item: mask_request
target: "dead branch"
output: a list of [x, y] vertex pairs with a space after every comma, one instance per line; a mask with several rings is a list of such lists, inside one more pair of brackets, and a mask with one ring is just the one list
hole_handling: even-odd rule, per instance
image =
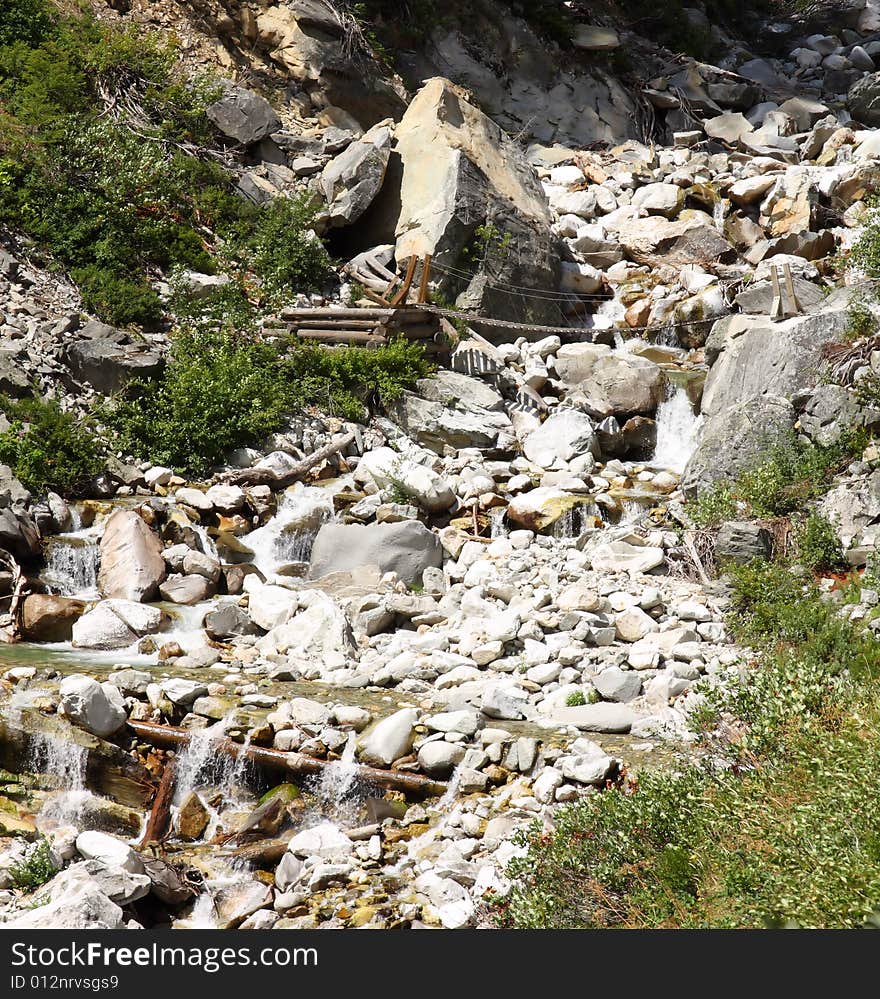
[[355, 434], [351, 432], [336, 437], [322, 448], [303, 459], [286, 472], [280, 474], [268, 468], [259, 467], [235, 470], [219, 476], [220, 480], [230, 484], [247, 487], [259, 485], [267, 485], [274, 490], [280, 490], [303, 478], [310, 470], [344, 449], [355, 440]]
[[[323, 773], [330, 763], [304, 754], [254, 746], [245, 747], [229, 739], [216, 740], [216, 750], [237, 760], [243, 754], [246, 760], [263, 769], [282, 772], [299, 776], [315, 776]], [[358, 778], [365, 783], [423, 796], [443, 795], [447, 788], [446, 784], [418, 774], [376, 768], [358, 764], [355, 769]], [[188, 745], [193, 733], [183, 728], [147, 722], [130, 720], [128, 724], [138, 736], [161, 748], [175, 748]]]

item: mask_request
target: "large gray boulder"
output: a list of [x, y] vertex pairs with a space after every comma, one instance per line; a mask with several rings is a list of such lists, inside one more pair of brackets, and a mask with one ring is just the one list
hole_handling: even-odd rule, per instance
[[[412, 101], [395, 132], [402, 168], [396, 254], [398, 261], [430, 253], [440, 266], [462, 266], [461, 253], [478, 239], [477, 227], [486, 226], [491, 238], [470, 284], [448, 278], [440, 286], [447, 295], [464, 294], [467, 304], [501, 319], [551, 320], [555, 312], [554, 303], [515, 296], [497, 286], [500, 282], [534, 290], [558, 287], [559, 262], [554, 239], [550, 231], [551, 213], [539, 179], [516, 144], [485, 113], [466, 101], [450, 81], [439, 77], [429, 80]], [[492, 283], [485, 281], [490, 268]]]
[[108, 519], [100, 546], [101, 563], [98, 578], [98, 586], [103, 596], [143, 602], [153, 599], [157, 596], [160, 584], [166, 579], [166, 564], [162, 555], [162, 544], [159, 538], [135, 511], [118, 510]]
[[62, 680], [59, 690], [61, 710], [74, 724], [101, 738], [105, 738], [115, 733], [125, 724], [126, 714], [122, 696], [117, 688], [109, 683], [101, 683], [90, 677], [80, 674], [73, 674]]
[[846, 102], [849, 112], [856, 121], [872, 128], [880, 127], [880, 71], [863, 76], [851, 87], [847, 94]]
[[155, 347], [137, 339], [133, 335], [93, 319], [77, 333], [78, 339], [67, 348], [66, 361], [75, 378], [106, 394], [117, 392], [131, 379], [137, 377], [154, 377], [160, 373], [164, 364], [164, 356]]
[[526, 457], [531, 461], [544, 468], [551, 468], [558, 462], [565, 463], [579, 456], [590, 453], [596, 457], [600, 455], [599, 441], [592, 421], [586, 414], [574, 409], [564, 409], [554, 413], [538, 428], [529, 434], [523, 442], [523, 450]]
[[504, 412], [504, 399], [497, 390], [483, 381], [458, 371], [441, 368], [432, 377], [419, 380], [416, 384], [416, 393], [424, 399], [453, 407], [462, 403], [495, 412]]
[[160, 608], [122, 599], [103, 600], [73, 623], [71, 633], [73, 647], [106, 650], [129, 648], [140, 638], [157, 632], [167, 623], [168, 617]]
[[622, 415], [653, 412], [661, 400], [665, 383], [665, 377], [661, 368], [652, 361], [638, 355], [613, 351], [608, 345], [577, 343], [562, 346], [556, 354], [554, 365], [558, 378], [569, 388], [577, 388], [600, 411]]
[[222, 97], [208, 107], [205, 113], [209, 119], [222, 134], [244, 145], [250, 145], [260, 141], [281, 128], [281, 123], [268, 101], [252, 91], [240, 86], [228, 86]]
[[315, 580], [334, 572], [356, 569], [363, 566], [377, 566], [382, 573], [392, 571], [408, 584], [420, 581], [423, 571], [429, 567], [442, 567], [442, 548], [439, 537], [418, 521], [363, 525], [325, 524], [318, 532], [312, 550], [309, 577]]
[[[728, 332], [706, 379], [701, 406], [703, 414], [709, 417], [751, 398], [791, 397], [818, 381], [821, 363], [821, 350], [826, 343], [842, 339], [849, 318], [844, 303], [840, 302], [838, 308], [813, 315], [801, 316], [775, 323], [764, 317], [734, 316], [717, 324]], [[714, 327], [709, 341], [717, 339]]]
[[0, 494], [0, 548], [9, 552], [21, 561], [26, 561], [40, 555], [40, 539], [38, 530], [29, 514], [13, 508], [10, 495]]
[[505, 413], [490, 411], [463, 399], [452, 405], [424, 399], [414, 392], [405, 391], [387, 407], [389, 415], [407, 434], [424, 446], [442, 455], [449, 449], [477, 448], [487, 451], [510, 451], [514, 444], [513, 426]]
[[756, 559], [769, 560], [772, 553], [772, 536], [767, 529], [759, 525], [744, 521], [730, 521], [722, 524], [716, 536], [715, 557], [718, 562], [732, 561], [741, 564], [746, 564]]
[[791, 431], [796, 415], [791, 404], [784, 397], [752, 396], [710, 416], [704, 424], [697, 447], [686, 466], [682, 478], [682, 488], [688, 497], [693, 497], [719, 483], [732, 482], [740, 475], [759, 464], [768, 447]]
[[381, 766], [388, 766], [409, 753], [413, 745], [414, 727], [418, 719], [418, 712], [412, 708], [404, 708], [385, 718], [372, 727], [359, 741], [359, 756], [362, 761]]
[[124, 910], [104, 893], [101, 883], [94, 880], [86, 864], [76, 864], [55, 876], [40, 892], [41, 904], [27, 909], [3, 922], [2, 926], [7, 929], [55, 929], [67, 931], [81, 929], [117, 929], [125, 926]]
[[371, 204], [382, 187], [391, 154], [391, 129], [386, 125], [377, 125], [359, 140], [352, 143], [323, 169], [320, 182], [321, 190], [329, 204], [329, 223], [331, 227], [344, 227], [357, 221]]

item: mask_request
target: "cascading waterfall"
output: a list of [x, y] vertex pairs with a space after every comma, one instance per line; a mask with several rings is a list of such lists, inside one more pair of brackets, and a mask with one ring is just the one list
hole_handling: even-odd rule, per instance
[[598, 506], [591, 500], [585, 500], [584, 502], [578, 503], [567, 510], [551, 525], [550, 530], [551, 535], [556, 538], [576, 538], [588, 527], [593, 527], [593, 518], [601, 516]]
[[41, 815], [62, 822], [76, 823], [83, 813], [85, 802], [93, 796], [86, 788], [86, 771], [88, 756], [87, 750], [73, 742], [61, 740], [44, 733], [36, 733], [30, 739], [28, 767], [32, 772], [47, 774], [57, 779], [60, 790], [48, 800], [41, 811]]
[[42, 574], [42, 578], [52, 594], [90, 599], [100, 596], [97, 581], [100, 558], [99, 535], [91, 528], [55, 536], [48, 544], [45, 569]]
[[502, 507], [494, 507], [489, 511], [490, 537], [493, 539], [505, 537], [509, 534], [506, 521], [506, 508]]
[[203, 553], [219, 561], [218, 551], [213, 540], [209, 535], [206, 528], [200, 524], [193, 524], [192, 528], [199, 539]]
[[219, 752], [217, 745], [218, 741], [224, 738], [232, 716], [230, 712], [214, 724], [205, 728], [192, 731], [187, 747], [178, 757], [175, 796], [175, 804], [179, 805], [193, 789], [202, 784], [211, 783], [225, 785], [234, 763], [227, 755]]
[[356, 747], [356, 736], [354, 732], [350, 732], [340, 760], [327, 764], [315, 786], [315, 791], [324, 803], [334, 812], [345, 806], [356, 791], [357, 781], [357, 766], [355, 761]]
[[659, 405], [656, 415], [657, 443], [651, 463], [679, 474], [683, 471], [696, 446], [700, 428], [702, 424], [702, 416], [695, 415], [685, 387], [678, 384], [671, 396]]
[[333, 518], [335, 513], [331, 493], [325, 489], [298, 484], [286, 492], [275, 516], [264, 526], [241, 538], [242, 543], [253, 552], [253, 562], [267, 577], [277, 572], [284, 566], [292, 562], [306, 562], [310, 558], [312, 545], [320, 527]]

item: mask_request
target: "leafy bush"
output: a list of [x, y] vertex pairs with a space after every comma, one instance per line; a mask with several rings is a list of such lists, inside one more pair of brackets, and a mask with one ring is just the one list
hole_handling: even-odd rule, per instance
[[54, 876], [58, 869], [52, 857], [49, 841], [41, 838], [37, 843], [30, 847], [23, 861], [10, 865], [7, 872], [12, 887], [29, 891], [35, 889], [48, 881]]
[[816, 571], [833, 571], [847, 568], [847, 562], [835, 528], [827, 519], [818, 513], [812, 511], [798, 530], [797, 541], [800, 561], [807, 567]]
[[38, 44], [49, 31], [51, 23], [50, 11], [44, 0], [0, 0], [0, 47], [22, 42], [31, 45]]
[[0, 436], [0, 462], [9, 465], [22, 484], [33, 493], [40, 494], [52, 490], [65, 495], [75, 495], [82, 491], [101, 470], [103, 463], [92, 426], [71, 414], [63, 412], [55, 400], [31, 398], [24, 400], [0, 399], [0, 408], [10, 421], [10, 429]]
[[753, 468], [741, 474], [734, 483], [717, 485], [688, 502], [688, 512], [698, 526], [712, 526], [732, 517], [739, 511], [745, 516], [762, 517], [786, 516], [801, 508], [807, 502], [823, 493], [832, 476], [846, 467], [853, 457], [864, 449], [867, 439], [863, 430], [854, 430], [844, 434], [838, 442], [828, 445], [805, 442], [790, 432], [768, 443], [762, 460]]
[[325, 250], [311, 229], [315, 213], [305, 201], [281, 199], [260, 210], [235, 194], [232, 173], [207, 155], [215, 134], [205, 111], [220, 91], [207, 80], [185, 82], [176, 69], [173, 51], [139, 29], [111, 27], [88, 15], [61, 17], [42, 35], [18, 39], [0, 49], [0, 221], [27, 233], [53, 264], [67, 270], [81, 290], [86, 308], [113, 324], [155, 326], [164, 310], [152, 282], [170, 269], [188, 268], [213, 274], [221, 265], [261, 290], [264, 304], [275, 305], [285, 294], [311, 290], [326, 280], [330, 264]]
[[281, 426], [288, 396], [275, 348], [246, 334], [238, 335], [228, 331], [202, 331], [187, 329], [176, 335], [164, 375], [158, 381], [135, 383], [130, 388], [131, 396], [108, 414], [108, 420], [118, 430], [121, 446], [132, 453], [182, 469], [200, 470], [219, 461], [229, 449], [255, 443]]
[[582, 706], [587, 704], [587, 700], [582, 690], [571, 691], [565, 698], [565, 705], [569, 707]]
[[279, 198], [262, 208], [256, 217], [248, 220], [246, 225], [238, 227], [245, 232], [234, 245], [233, 251], [248, 268], [260, 276], [260, 296], [265, 304], [277, 305], [292, 292], [306, 292], [318, 289], [326, 282], [331, 273], [330, 259], [325, 248], [313, 231], [317, 209], [307, 196], [296, 198]]
[[230, 449], [257, 443], [283, 426], [285, 415], [313, 405], [346, 418], [362, 420], [369, 406], [392, 401], [403, 388], [431, 372], [420, 346], [401, 339], [379, 349], [346, 347], [330, 350], [314, 345], [295, 343], [288, 352], [257, 337], [253, 332], [232, 329], [218, 318], [224, 302], [232, 302], [237, 320], [245, 323], [248, 308], [234, 284], [191, 307], [200, 317], [189, 321], [175, 337], [169, 362], [160, 380], [132, 384], [126, 397], [106, 413], [107, 422], [117, 430], [121, 446], [130, 452], [177, 468], [199, 471], [220, 461]]

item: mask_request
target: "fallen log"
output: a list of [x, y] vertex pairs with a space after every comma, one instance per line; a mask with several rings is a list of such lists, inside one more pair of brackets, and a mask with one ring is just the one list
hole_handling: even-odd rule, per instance
[[350, 308], [340, 308], [324, 307], [322, 308], [283, 309], [280, 314], [283, 319], [293, 320], [326, 319], [387, 320], [393, 317], [395, 310], [390, 308], [378, 309]]
[[166, 765], [157, 791], [152, 806], [141, 841], [138, 848], [142, 850], [152, 843], [162, 843], [170, 831], [171, 823], [171, 805], [173, 800], [176, 781], [176, 764], [172, 759]]
[[[243, 754], [247, 761], [264, 769], [302, 776], [313, 776], [322, 774], [331, 763], [304, 754], [254, 746], [246, 747], [227, 738], [216, 739], [216, 751], [237, 759]], [[447, 784], [420, 775], [359, 765], [354, 768], [358, 779], [363, 782], [417, 795], [428, 796], [442, 795], [447, 789]], [[141, 738], [160, 748], [177, 748], [188, 745], [193, 733], [180, 727], [130, 720], [127, 725]]]
[[337, 436], [326, 445], [305, 458], [282, 475], [269, 468], [257, 467], [232, 471], [217, 477], [223, 481], [235, 485], [244, 486], [269, 485], [273, 490], [283, 489], [304, 477], [311, 469], [345, 448], [355, 440], [354, 432]]

